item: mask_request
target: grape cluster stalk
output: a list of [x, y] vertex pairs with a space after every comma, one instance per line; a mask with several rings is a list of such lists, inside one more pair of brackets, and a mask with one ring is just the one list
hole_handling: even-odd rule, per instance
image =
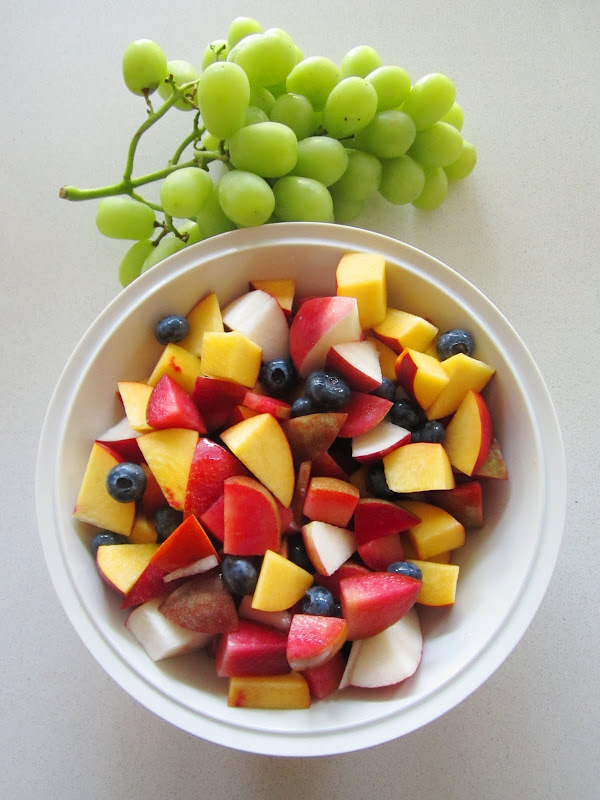
[[[210, 43], [202, 54], [200, 69], [184, 60], [168, 60], [161, 46], [145, 38], [129, 43], [123, 55], [122, 70], [126, 87], [145, 101], [146, 117], [130, 141], [122, 180], [90, 190], [63, 185], [59, 196], [72, 201], [98, 199], [96, 226], [107, 237], [134, 241], [120, 262], [119, 279], [123, 287], [168, 256], [195, 242], [233, 229], [283, 221], [352, 222], [378, 191], [389, 203], [433, 210], [446, 200], [449, 184], [467, 176], [476, 164], [476, 148], [462, 137], [463, 109], [455, 102], [456, 90], [452, 80], [440, 73], [429, 74], [413, 84], [405, 68], [383, 64], [378, 52], [365, 44], [349, 50], [339, 65], [324, 56], [306, 57], [287, 32], [275, 27], [265, 31], [255, 19], [239, 16], [230, 25], [227, 37]], [[177, 146], [166, 166], [134, 178], [135, 153], [141, 137], [172, 108], [192, 115], [192, 129]], [[160, 204], [145, 199], [139, 189], [160, 181]], [[209, 171], [209, 164], [218, 160], [224, 165], [216, 181]], [[157, 93], [162, 103], [155, 108], [151, 97]]]

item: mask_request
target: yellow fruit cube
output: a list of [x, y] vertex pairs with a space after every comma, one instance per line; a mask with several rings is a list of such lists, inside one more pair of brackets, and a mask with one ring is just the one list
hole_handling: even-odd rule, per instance
[[264, 611], [282, 611], [288, 609], [299, 601], [313, 582], [313, 576], [308, 572], [272, 550], [267, 550], [265, 554], [252, 600], [252, 609]]
[[261, 363], [262, 349], [240, 331], [222, 332], [207, 332], [204, 336], [201, 354], [201, 360], [203, 371], [208, 376], [237, 383], [252, 389], [257, 381]]
[[416, 602], [428, 606], [446, 606], [454, 604], [459, 573], [459, 566], [449, 564], [441, 564], [429, 561], [410, 559], [410, 561], [420, 568], [422, 573], [422, 585]]
[[387, 290], [385, 264], [385, 258], [381, 255], [370, 253], [347, 253], [341, 258], [336, 271], [336, 279], [337, 295], [353, 297], [357, 300], [360, 324], [363, 329], [371, 328], [381, 322], [386, 315], [387, 301]]
[[206, 332], [224, 332], [224, 327], [220, 308], [216, 293], [212, 292], [197, 303], [189, 313], [186, 318], [190, 326], [190, 330], [188, 335], [183, 340], [179, 342], [179, 346], [196, 356], [200, 357], [203, 338]]
[[177, 428], [171, 428], [142, 435], [137, 440], [145, 460], [161, 489], [170, 506], [183, 512], [188, 479], [193, 456], [200, 435], [195, 431]]
[[406, 348], [398, 357], [395, 366], [397, 380], [409, 396], [413, 397], [422, 408], [429, 407], [448, 383], [449, 378], [438, 359], [410, 348]]
[[196, 379], [203, 374], [200, 360], [193, 354], [178, 345], [171, 343], [166, 346], [147, 383], [153, 388], [164, 374], [168, 375], [190, 395], [193, 391]]
[[143, 514], [140, 513], [136, 515], [129, 539], [130, 543], [155, 543], [157, 540], [157, 533], [153, 522]]
[[152, 557], [160, 545], [151, 543], [133, 544], [102, 545], [97, 549], [96, 560], [98, 569], [108, 583], [123, 595], [127, 594], [148, 565]]
[[386, 481], [391, 490], [400, 493], [409, 493], [437, 489], [449, 489], [454, 488], [455, 484], [453, 473], [448, 457], [442, 445], [437, 443], [418, 442], [402, 446], [385, 456], [383, 460]]
[[[404, 553], [405, 560], [413, 560], [418, 558], [416, 551], [409, 537], [407, 532], [401, 535], [401, 537]], [[449, 564], [452, 556], [452, 551], [446, 551], [423, 560], [443, 564]]]
[[300, 673], [292, 672], [285, 675], [266, 676], [232, 677], [229, 682], [228, 705], [236, 707], [271, 709], [304, 709], [310, 707], [310, 693], [307, 681]]
[[440, 419], [453, 413], [457, 410], [469, 391], [479, 392], [483, 389], [495, 372], [494, 368], [481, 361], [460, 353], [440, 362], [450, 380], [430, 406], [426, 408], [425, 412], [428, 419]]
[[402, 500], [400, 504], [405, 509], [419, 517], [421, 522], [409, 529], [408, 535], [418, 559], [429, 560], [438, 555], [465, 545], [465, 530], [462, 524], [446, 511], [436, 506], [424, 502], [409, 500]]
[[73, 516], [77, 519], [126, 536], [130, 534], [134, 519], [135, 511], [135, 502], [123, 503], [114, 500], [109, 494], [106, 487], [106, 481], [109, 471], [120, 462], [107, 448], [98, 443], [94, 443], [86, 467], [74, 509]]
[[386, 344], [399, 354], [406, 348], [411, 348], [418, 351], [423, 352], [435, 338], [439, 329], [423, 318], [398, 309], [388, 308], [384, 320], [373, 327], [373, 332], [382, 342]]
[[153, 429], [148, 425], [146, 417], [146, 411], [149, 399], [152, 392], [152, 386], [145, 383], [128, 381], [122, 381], [117, 384], [118, 389], [130, 427], [135, 431], [143, 433], [148, 432]]

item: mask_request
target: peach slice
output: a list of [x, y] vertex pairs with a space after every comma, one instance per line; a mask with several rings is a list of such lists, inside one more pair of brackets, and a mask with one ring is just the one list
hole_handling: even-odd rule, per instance
[[198, 432], [186, 429], [174, 428], [145, 434], [138, 439], [138, 443], [148, 465], [159, 485], [170, 506], [178, 510], [184, 511], [187, 484], [195, 449], [199, 439]]
[[392, 491], [400, 493], [408, 493], [438, 489], [452, 489], [455, 484], [451, 466], [446, 453], [442, 445], [438, 443], [419, 442], [405, 445], [396, 449], [384, 457], [383, 462], [387, 484]]
[[214, 292], [209, 294], [198, 302], [188, 314], [186, 318], [190, 326], [190, 330], [188, 334], [183, 340], [179, 342], [179, 346], [187, 350], [195, 356], [200, 357], [203, 339], [206, 332], [223, 332], [224, 329], [221, 312], [217, 296]]
[[358, 489], [348, 482], [334, 478], [324, 477], [313, 477], [310, 482], [306, 496], [303, 511], [304, 515], [311, 520], [316, 520], [340, 527], [345, 527], [350, 521], [360, 497]]
[[379, 387], [382, 381], [382, 373], [377, 349], [373, 343], [364, 340], [356, 342], [350, 342], [334, 345], [327, 354], [326, 365], [336, 371], [347, 381], [351, 388], [359, 391], [370, 392]]
[[264, 611], [282, 611], [290, 608], [301, 599], [305, 592], [313, 584], [313, 577], [310, 573], [273, 551], [268, 550], [265, 554], [254, 593], [252, 604], [252, 608]]
[[383, 320], [386, 314], [387, 300], [386, 268], [385, 259], [382, 255], [371, 253], [347, 253], [341, 258], [336, 271], [336, 293], [340, 296], [354, 297], [357, 301], [360, 323], [363, 329], [369, 329]]
[[133, 526], [128, 540], [132, 543], [155, 543], [157, 540], [157, 533], [153, 521], [146, 516], [143, 512], [138, 512], [135, 517]]
[[494, 368], [483, 362], [461, 353], [440, 362], [442, 367], [448, 376], [449, 380], [432, 404], [424, 410], [429, 420], [443, 418], [455, 412], [469, 391], [481, 392], [495, 372]]
[[228, 705], [236, 707], [271, 709], [305, 709], [310, 707], [310, 693], [308, 683], [301, 674], [292, 672], [286, 675], [235, 677], [230, 678], [228, 697]]
[[462, 524], [446, 511], [439, 507], [425, 502], [409, 500], [401, 500], [401, 506], [418, 517], [421, 521], [409, 529], [409, 537], [417, 555], [418, 559], [426, 560], [441, 553], [453, 550], [464, 545], [465, 541], [465, 530]]
[[400, 354], [406, 347], [423, 352], [438, 334], [438, 328], [423, 318], [404, 311], [392, 308], [388, 308], [384, 319], [372, 328], [375, 336], [397, 353]]
[[171, 343], [166, 346], [153, 371], [148, 381], [149, 386], [155, 386], [163, 375], [168, 375], [184, 389], [188, 394], [192, 393], [196, 378], [202, 374], [202, 367], [198, 357], [176, 344]]
[[158, 548], [158, 544], [152, 543], [128, 544], [102, 545], [98, 548], [96, 556], [96, 563], [100, 574], [109, 586], [122, 595], [126, 595], [146, 568], [152, 556]]
[[348, 628], [346, 620], [335, 617], [306, 614], [294, 614], [288, 635], [286, 650], [286, 656], [292, 670], [299, 671], [319, 666], [331, 659], [341, 648], [347, 638]]
[[448, 383], [449, 379], [439, 360], [429, 355], [407, 348], [399, 355], [395, 364], [395, 371], [398, 382], [405, 392], [423, 408], [429, 407]]
[[105, 445], [95, 442], [90, 453], [77, 498], [73, 514], [75, 518], [94, 525], [126, 536], [130, 534], [133, 525], [135, 513], [135, 502], [123, 503], [114, 500], [109, 494], [106, 488], [106, 481], [109, 471], [123, 460], [118, 454]]
[[459, 574], [459, 565], [441, 564], [429, 561], [410, 559], [422, 572], [422, 585], [416, 602], [422, 605], [439, 607], [453, 605], [455, 601], [456, 591]]
[[236, 383], [251, 389], [256, 383], [260, 369], [262, 353], [262, 348], [242, 332], [237, 330], [229, 332], [206, 332], [203, 339], [201, 356], [202, 370], [207, 376]]
[[147, 421], [146, 412], [147, 406], [154, 387], [144, 383], [129, 381], [121, 381], [117, 384], [120, 397], [124, 406], [127, 419], [131, 428], [139, 433], [152, 432], [152, 428]]
[[453, 467], [470, 476], [479, 469], [487, 457], [493, 437], [492, 430], [492, 420], [486, 404], [482, 396], [477, 392], [469, 391], [455, 413], [447, 427], [444, 440], [444, 448]]

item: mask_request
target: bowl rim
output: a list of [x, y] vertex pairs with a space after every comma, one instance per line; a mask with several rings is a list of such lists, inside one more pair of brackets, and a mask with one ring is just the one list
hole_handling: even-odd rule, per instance
[[[159, 716], [187, 732], [228, 747], [256, 754], [290, 756], [315, 756], [339, 754], [375, 746], [414, 731], [452, 709], [490, 677], [514, 649], [534, 617], [547, 590], [559, 552], [566, 513], [566, 458], [557, 415], [542, 375], [522, 340], [502, 313], [472, 283], [438, 259], [406, 243], [372, 231], [326, 223], [283, 223], [233, 231], [194, 244], [161, 262], [121, 291], [104, 309], [82, 337], [62, 371], [48, 405], [41, 432], [36, 465], [36, 511], [43, 552], [56, 593], [73, 627], [96, 660], [129, 695]], [[511, 606], [496, 636], [473, 659], [416, 707], [361, 724], [358, 738], [356, 728], [319, 732], [288, 732], [250, 729], [208, 716], [201, 716], [171, 696], [160, 692], [141, 678], [100, 632], [86, 611], [65, 562], [58, 537], [58, 513], [55, 483], [46, 466], [56, 458], [68, 412], [61, 399], [62, 388], [70, 385], [108, 336], [121, 315], [182, 273], [198, 268], [213, 257], [266, 244], [307, 244], [332, 246], [380, 253], [410, 269], [422, 271], [429, 282], [440, 282], [466, 302], [473, 301], [499, 325], [523, 367], [519, 374], [529, 393], [535, 392], [536, 426], [543, 454], [545, 501], [540, 525], [545, 532], [523, 588]]]

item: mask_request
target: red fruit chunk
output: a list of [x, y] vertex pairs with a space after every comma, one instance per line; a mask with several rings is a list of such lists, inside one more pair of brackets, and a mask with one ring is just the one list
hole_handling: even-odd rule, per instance
[[216, 669], [218, 677], [235, 677], [286, 674], [291, 671], [286, 656], [287, 634], [261, 624], [240, 619], [237, 630], [227, 633], [221, 637], [217, 650], [216, 661]]
[[345, 578], [371, 574], [371, 570], [357, 562], [349, 560], [343, 564], [330, 576], [321, 575], [317, 573], [314, 577], [315, 582], [329, 589], [337, 603], [340, 599], [340, 581]]
[[339, 651], [347, 637], [348, 627], [345, 620], [335, 617], [304, 614], [294, 614], [289, 631], [286, 650], [286, 657], [291, 668], [296, 671], [318, 666], [328, 661]]
[[281, 425], [290, 445], [294, 461], [298, 464], [304, 461], [311, 461], [316, 458], [330, 447], [336, 438], [346, 419], [346, 413], [326, 412], [306, 415], [282, 421]]
[[311, 696], [317, 699], [322, 699], [330, 695], [337, 690], [339, 686], [346, 667], [346, 662], [341, 653], [337, 652], [331, 659], [320, 665], [302, 671], [302, 674], [308, 684]]
[[324, 451], [312, 461], [312, 474], [316, 477], [329, 477], [345, 481], [349, 478], [347, 474], [329, 452]]
[[201, 437], [196, 446], [193, 456], [187, 485], [184, 509], [185, 516], [192, 514], [200, 519], [203, 515], [223, 493], [225, 480], [230, 477], [247, 474], [247, 470], [236, 457], [223, 447], [207, 438]]
[[427, 498], [432, 503], [440, 507], [449, 513], [466, 528], [480, 528], [483, 524], [482, 485], [476, 480], [457, 485], [454, 489], [446, 490], [437, 490], [429, 492]]
[[358, 553], [366, 565], [375, 571], [385, 571], [390, 564], [399, 561], [405, 560], [404, 548], [399, 534], [397, 533], [368, 541], [368, 542], [358, 546]]
[[359, 392], [352, 392], [350, 401], [344, 408], [347, 418], [337, 435], [341, 437], [350, 438], [361, 435], [369, 431], [382, 421], [393, 404], [391, 401], [372, 395]]
[[224, 541], [225, 530], [224, 517], [224, 510], [225, 506], [224, 493], [204, 513], [199, 520], [215, 538], [222, 542]]
[[376, 539], [398, 533], [418, 524], [421, 520], [415, 515], [387, 500], [372, 498], [361, 498], [354, 511], [354, 531], [357, 543], [359, 546]]
[[359, 490], [351, 484], [336, 478], [320, 477], [313, 477], [310, 482], [304, 505], [304, 515], [311, 520], [316, 520], [341, 527], [346, 527], [351, 519], [359, 499]]
[[253, 555], [264, 555], [267, 550], [278, 551], [281, 528], [279, 514], [275, 499], [267, 489], [253, 477], [237, 476], [226, 480], [224, 484], [224, 553], [244, 556]]
[[140, 463], [143, 459], [142, 453], [136, 440], [140, 436], [140, 432], [134, 431], [130, 426], [127, 417], [124, 418], [96, 439], [97, 443], [105, 444], [112, 448], [124, 461], [135, 463]]
[[147, 478], [145, 491], [141, 501], [142, 505], [142, 510], [147, 517], [152, 518], [157, 510], [168, 505], [168, 503], [161, 488], [146, 462], [142, 462], [141, 466]]
[[278, 419], [289, 419], [291, 406], [289, 403], [266, 395], [261, 395], [249, 390], [245, 394], [242, 405], [259, 413], [269, 413]]
[[196, 378], [192, 395], [192, 399], [201, 413], [208, 430], [212, 431], [224, 425], [234, 406], [242, 403], [247, 388], [235, 383], [207, 377], [200, 376]]
[[340, 581], [340, 599], [343, 618], [348, 622], [348, 640], [369, 638], [384, 630], [404, 616], [413, 606], [421, 588], [422, 581], [403, 575], [384, 572], [375, 572], [368, 575], [345, 578]]
[[306, 495], [310, 481], [312, 465], [311, 467], [311, 461], [303, 461], [299, 466], [297, 474], [295, 487], [291, 505], [290, 507], [293, 515], [292, 521], [290, 525], [291, 529], [299, 532], [304, 524], [303, 509]]
[[224, 586], [221, 576], [213, 573], [205, 573], [183, 583], [164, 600], [159, 609], [169, 620], [191, 630], [212, 634], [234, 631], [238, 625], [238, 618], [233, 598]]
[[292, 524], [293, 520], [293, 512], [291, 507], [287, 507], [283, 506], [277, 498], [274, 498], [278, 510], [280, 522], [280, 527], [281, 533], [286, 533]]
[[194, 430], [200, 433], [206, 433], [206, 427], [197, 406], [181, 386], [174, 381], [170, 376], [164, 374], [154, 387], [150, 396], [146, 410], [146, 418], [149, 425], [156, 430], [172, 428], [184, 428]]

